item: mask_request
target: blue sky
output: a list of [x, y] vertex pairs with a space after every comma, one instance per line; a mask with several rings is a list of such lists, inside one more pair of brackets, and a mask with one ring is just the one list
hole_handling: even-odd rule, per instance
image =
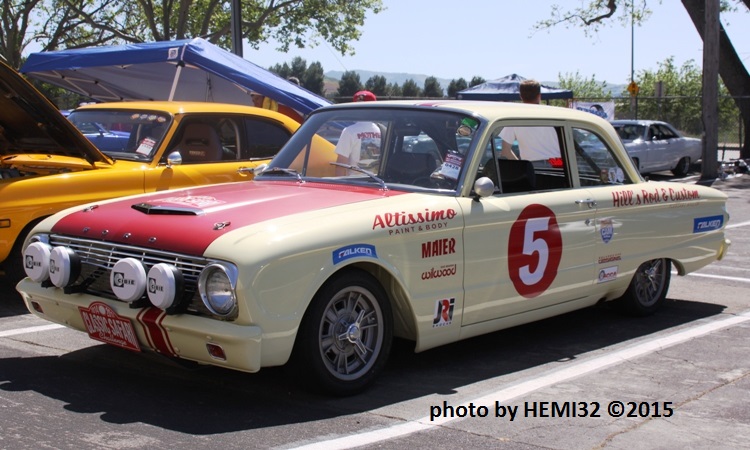
[[[557, 81], [560, 74], [576, 74], [612, 84], [624, 84], [630, 81], [631, 65], [631, 28], [614, 21], [595, 35], [586, 37], [580, 28], [559, 26], [549, 31], [533, 31], [535, 22], [548, 18], [551, 4], [578, 5], [582, 0], [475, 0], [469, 3], [453, 0], [384, 0], [385, 11], [367, 18], [361, 39], [353, 44], [356, 54], [352, 56], [341, 56], [325, 43], [311, 49], [291, 49], [289, 53], [279, 53], [272, 44], [262, 46], [259, 51], [246, 46], [243, 50], [245, 58], [265, 68], [278, 63], [290, 62], [295, 55], [304, 58], [308, 63], [321, 62], [324, 71], [365, 70], [371, 71], [419, 74], [449, 79], [463, 77], [468, 81], [475, 75], [491, 80], [513, 73], [543, 81]], [[634, 29], [634, 66], [636, 74], [642, 70], [656, 70], [659, 63], [671, 56], [679, 66], [692, 59], [698, 66], [702, 66], [702, 42], [680, 0], [649, 0], [649, 6], [653, 13], [647, 23]], [[746, 64], [750, 63], [750, 12], [722, 14], [721, 19], [740, 56]]]

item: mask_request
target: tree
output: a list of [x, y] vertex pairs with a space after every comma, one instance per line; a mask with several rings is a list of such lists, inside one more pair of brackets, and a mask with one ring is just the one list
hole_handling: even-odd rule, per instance
[[351, 97], [358, 91], [363, 89], [359, 74], [355, 71], [345, 71], [342, 75], [336, 95], [339, 97]]
[[321, 63], [316, 61], [309, 66], [300, 80], [301, 81], [301, 85], [310, 91], [321, 96], [325, 96], [325, 80], [324, 71]]
[[611, 98], [611, 94], [607, 87], [607, 82], [597, 82], [594, 75], [589, 79], [583, 79], [578, 71], [574, 74], [567, 73], [564, 75], [558, 73], [558, 78], [559, 88], [564, 89], [571, 90], [577, 98], [593, 98], [609, 100]]
[[421, 90], [413, 79], [407, 79], [402, 86], [402, 97], [421, 97], [422, 95]]
[[381, 75], [375, 75], [367, 80], [364, 87], [368, 90], [374, 93], [378, 97], [382, 96], [386, 96], [388, 91], [387, 86], [387, 81], [385, 77]]
[[442, 87], [435, 76], [430, 76], [425, 79], [423, 91], [423, 96], [431, 98], [440, 97], [444, 97], [444, 92]]
[[470, 82], [469, 85], [469, 87], [471, 87], [485, 83], [486, 81], [485, 79], [479, 76], [474, 76]]
[[394, 82], [395, 83], [389, 83], [387, 86], [387, 95], [393, 97], [400, 97], [403, 95], [401, 86]]
[[[55, 50], [62, 48], [77, 48], [85, 46], [95, 46], [109, 43], [116, 39], [118, 31], [125, 25], [117, 23], [116, 17], [126, 17], [131, 14], [134, 3], [123, 0], [101, 0], [96, 2], [89, 0], [17, 0], [3, 2], [0, 18], [0, 53], [12, 67], [18, 68], [23, 64], [22, 55], [25, 49], [33, 43], [39, 44], [42, 51]], [[92, 20], [99, 24], [96, 28], [89, 25]]]
[[452, 98], [456, 98], [457, 93], [467, 88], [468, 88], [468, 84], [464, 78], [460, 78], [457, 80], [455, 79], [451, 80], [447, 89], [447, 93], [448, 97]]
[[295, 77], [299, 79], [301, 86], [319, 95], [324, 95], [324, 74], [322, 66], [319, 62], [315, 62], [308, 67], [306, 60], [300, 57], [294, 57], [291, 62], [291, 65], [287, 63], [277, 64], [269, 68], [269, 71], [273, 72], [283, 78]]
[[[585, 33], [598, 31], [600, 26], [609, 19], [614, 17], [624, 24], [637, 24], [647, 19], [650, 13], [647, 7], [647, 0], [610, 0], [591, 2], [586, 6], [564, 12], [558, 5], [552, 8], [551, 18], [537, 23], [536, 28], [541, 29], [549, 28], [561, 24], [570, 24], [582, 26]], [[728, 91], [732, 96], [742, 116], [744, 129], [750, 129], [750, 75], [744, 65], [722, 25], [720, 25], [719, 58], [719, 73]], [[681, 0], [683, 5], [700, 36], [704, 39], [705, 0]], [[740, 158], [750, 158], [750, 133], [745, 132]], [[750, 10], [750, 0], [732, 0], [732, 5], [741, 5]], [[724, 2], [724, 8], [730, 7], [730, 3]]]
[[[1, 17], [0, 51], [14, 67], [19, 67], [24, 49], [32, 42], [39, 44], [42, 51], [93, 46], [115, 42], [119, 43], [157, 41], [201, 37], [225, 48], [231, 48], [231, 2], [216, 0], [17, 0], [4, 2]], [[353, 54], [352, 43], [358, 41], [366, 15], [370, 12], [376, 14], [382, 10], [382, 0], [359, 0], [355, 2], [332, 0], [286, 0], [281, 2], [260, 0], [242, 0], [241, 25], [243, 38], [255, 49], [261, 44], [273, 40], [279, 43], [278, 50], [286, 52], [290, 47], [309, 48], [324, 42], [342, 54]]]

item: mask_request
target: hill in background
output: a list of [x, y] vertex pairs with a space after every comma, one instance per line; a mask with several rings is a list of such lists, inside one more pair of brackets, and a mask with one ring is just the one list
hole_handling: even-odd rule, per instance
[[[403, 85], [405, 81], [412, 79], [419, 87], [423, 86], [425, 81], [430, 75], [420, 74], [379, 72], [364, 70], [353, 70], [358, 74], [363, 85], [372, 77], [376, 75], [384, 76], [388, 84], [392, 83]], [[339, 85], [339, 81], [343, 75], [345, 71], [329, 71], [324, 74], [325, 91], [328, 96], [335, 95]], [[615, 97], [619, 96], [625, 89], [627, 85], [623, 84], [613, 85], [608, 84], [609, 92]], [[442, 78], [436, 78], [445, 92], [452, 79]], [[541, 81], [542, 84], [552, 87], [558, 87], [558, 81]], [[509, 74], [495, 75], [491, 77], [483, 77], [489, 80], [500, 78]], [[472, 81], [467, 78], [467, 82]]]

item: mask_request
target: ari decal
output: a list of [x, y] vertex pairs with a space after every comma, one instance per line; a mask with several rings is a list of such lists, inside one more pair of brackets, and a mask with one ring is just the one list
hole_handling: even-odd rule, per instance
[[453, 312], [454, 310], [455, 298], [448, 299], [442, 299], [437, 301], [436, 313], [433, 322], [433, 327], [440, 327], [450, 325], [452, 321]]
[[511, 228], [509, 236], [508, 253], [508, 267], [510, 279], [519, 294], [527, 298], [533, 298], [543, 293], [555, 281], [562, 255], [562, 236], [554, 212], [545, 206], [537, 204], [533, 204], [525, 207]]

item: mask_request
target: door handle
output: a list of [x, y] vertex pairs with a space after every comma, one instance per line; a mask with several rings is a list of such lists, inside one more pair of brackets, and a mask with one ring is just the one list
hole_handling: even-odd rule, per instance
[[579, 205], [584, 204], [588, 205], [589, 208], [593, 208], [597, 206], [597, 204], [595, 200], [591, 199], [583, 199], [579, 200], [576, 200], [575, 203]]

